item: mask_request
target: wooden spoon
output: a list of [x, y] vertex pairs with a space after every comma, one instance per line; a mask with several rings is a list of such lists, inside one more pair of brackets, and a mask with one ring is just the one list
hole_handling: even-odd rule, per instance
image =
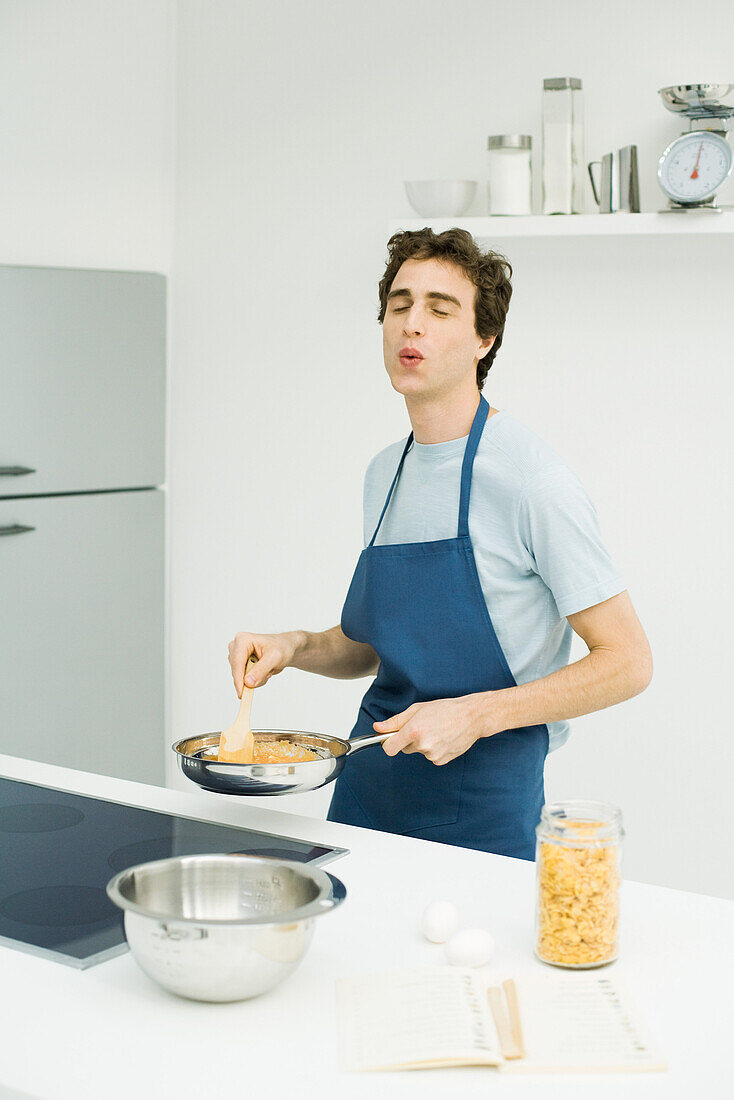
[[[250, 726], [250, 714], [254, 690], [243, 683], [243, 687], [238, 714], [233, 725], [221, 733], [218, 754], [218, 761], [247, 764], [254, 762], [254, 739]], [[257, 655], [253, 652], [247, 660], [244, 672], [244, 678], [258, 659]]]

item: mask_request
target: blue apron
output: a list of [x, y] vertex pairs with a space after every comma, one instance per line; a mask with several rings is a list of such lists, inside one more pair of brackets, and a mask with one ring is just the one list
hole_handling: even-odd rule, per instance
[[[474, 459], [489, 412], [487, 401], [481, 395], [463, 457], [457, 538], [436, 541], [374, 546], [375, 540], [414, 437], [410, 434], [371, 542], [361, 553], [342, 611], [341, 626], [347, 638], [371, 644], [381, 660], [377, 675], [364, 697], [351, 736], [374, 734], [373, 722], [386, 720], [415, 703], [517, 686], [490, 619], [478, 574], [468, 528], [469, 503]], [[544, 798], [543, 768], [549, 745], [546, 724], [508, 730], [477, 741], [466, 753], [444, 765], [435, 765], [420, 753], [387, 755], [379, 744], [351, 755], [335, 784], [328, 820], [532, 860], [535, 855], [535, 832]]]

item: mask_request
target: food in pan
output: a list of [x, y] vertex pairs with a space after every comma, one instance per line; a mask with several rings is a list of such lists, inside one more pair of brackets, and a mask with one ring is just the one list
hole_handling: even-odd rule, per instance
[[319, 756], [316, 752], [292, 740], [261, 740], [255, 736], [254, 745], [254, 763], [261, 764], [296, 763], [318, 760]]
[[319, 759], [318, 754], [305, 746], [289, 740], [261, 741], [255, 738], [255, 763], [305, 762]]

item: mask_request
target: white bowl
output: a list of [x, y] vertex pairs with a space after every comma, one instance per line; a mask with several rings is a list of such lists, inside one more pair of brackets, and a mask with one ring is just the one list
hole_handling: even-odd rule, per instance
[[477, 180], [434, 180], [430, 181], [403, 181], [410, 205], [423, 217], [454, 217], [463, 215], [471, 204], [476, 192]]

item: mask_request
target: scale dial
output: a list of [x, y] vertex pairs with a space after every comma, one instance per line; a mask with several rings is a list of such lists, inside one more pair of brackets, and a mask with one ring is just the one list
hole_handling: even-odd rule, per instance
[[726, 180], [731, 172], [734, 159], [731, 147], [726, 139], [718, 134], [704, 130], [694, 130], [679, 137], [668, 146], [659, 159], [657, 174], [661, 188], [674, 203], [685, 205], [701, 204], [710, 199]]

